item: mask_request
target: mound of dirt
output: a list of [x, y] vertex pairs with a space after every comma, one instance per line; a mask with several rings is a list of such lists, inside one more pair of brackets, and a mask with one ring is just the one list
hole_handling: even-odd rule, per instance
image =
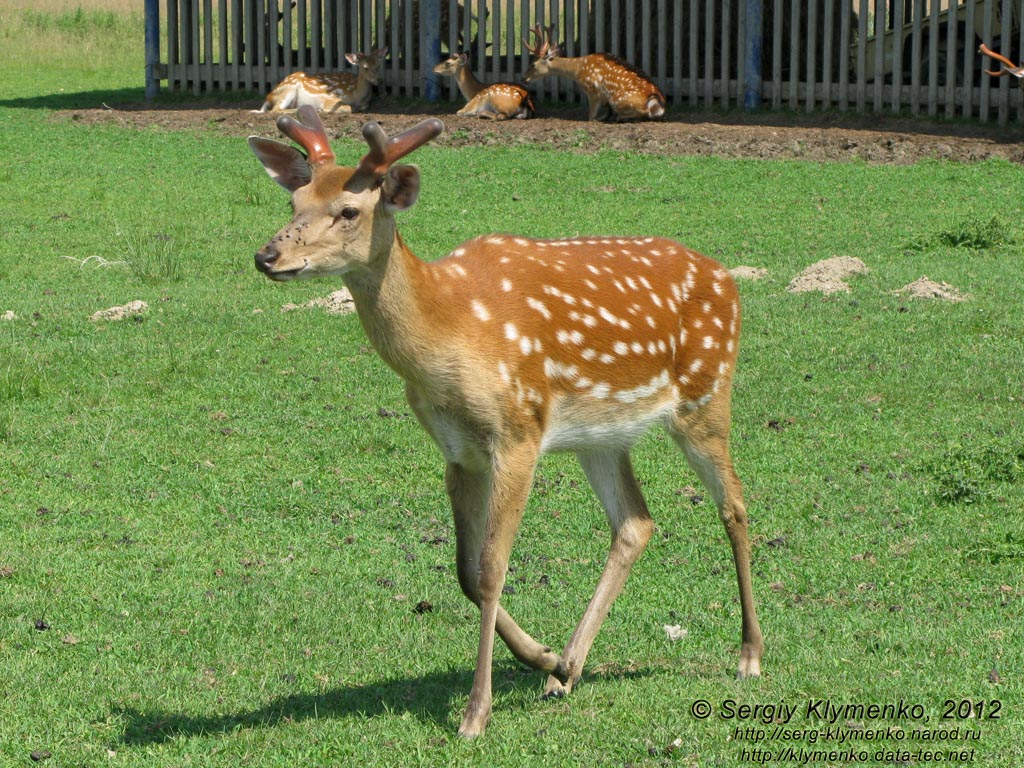
[[970, 296], [959, 292], [956, 288], [944, 282], [937, 282], [930, 279], [925, 275], [917, 280], [892, 293], [906, 298], [917, 299], [937, 299], [954, 302], [960, 302], [969, 300]]
[[[361, 142], [361, 125], [375, 119], [391, 135], [433, 115], [442, 118], [448, 128], [435, 142], [443, 146], [504, 146], [529, 144], [576, 152], [611, 150], [629, 153], [833, 161], [862, 160], [871, 163], [909, 164], [927, 157], [969, 162], [999, 157], [1024, 164], [1024, 129], [1016, 125], [1004, 126], [943, 123], [878, 116], [762, 112], [718, 114], [673, 107], [665, 121], [615, 124], [588, 122], [583, 105], [542, 109], [541, 116], [531, 120], [492, 121], [454, 115], [459, 103], [412, 104], [381, 98], [373, 102], [373, 112], [350, 115], [328, 115], [323, 118], [329, 134]], [[103, 123], [141, 128], [156, 127], [171, 130], [214, 131], [242, 137], [252, 134], [279, 138], [274, 114], [250, 112], [259, 102], [228, 104], [203, 96], [192, 103], [154, 101], [54, 112], [52, 119], [87, 124]]]
[[750, 280], [754, 281], [763, 279], [768, 276], [768, 270], [765, 268], [749, 266], [738, 266], [728, 270], [733, 277], [737, 279]]
[[860, 259], [853, 257], [835, 257], [812, 264], [791, 280], [786, 290], [796, 293], [819, 291], [827, 295], [839, 292], [850, 292], [850, 286], [844, 281], [851, 276], [868, 272], [868, 267]]
[[116, 306], [95, 312], [90, 319], [93, 321], [99, 321], [103, 320], [112, 321], [118, 321], [143, 314], [148, 310], [148, 305], [145, 301], [137, 300], [120, 306]]
[[355, 312], [354, 299], [345, 287], [324, 297], [313, 299], [303, 304], [288, 303], [282, 306], [281, 311], [285, 312], [308, 308], [322, 308], [330, 314], [347, 314]]

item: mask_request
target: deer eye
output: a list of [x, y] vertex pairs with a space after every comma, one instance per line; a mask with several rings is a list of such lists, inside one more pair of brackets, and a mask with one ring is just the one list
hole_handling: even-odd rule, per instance
[[334, 223], [336, 223], [340, 220], [343, 219], [347, 221], [351, 221], [358, 217], [359, 213], [359, 209], [351, 206], [346, 206], [341, 211], [334, 219]]

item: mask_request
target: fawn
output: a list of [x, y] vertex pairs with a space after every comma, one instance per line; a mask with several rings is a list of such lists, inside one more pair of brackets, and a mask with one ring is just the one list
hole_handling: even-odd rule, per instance
[[476, 116], [498, 120], [509, 119], [527, 119], [533, 117], [535, 110], [530, 94], [522, 85], [502, 82], [485, 85], [476, 78], [468, 65], [466, 53], [456, 53], [433, 68], [434, 73], [454, 77], [462, 94], [467, 100], [467, 104], [456, 112], [460, 116]]
[[349, 113], [367, 110], [372, 96], [372, 86], [379, 83], [383, 63], [388, 51], [387, 46], [368, 53], [347, 53], [346, 60], [359, 68], [357, 74], [345, 73], [331, 73], [309, 74], [301, 71], [288, 74], [267, 96], [259, 112], [291, 110], [308, 104], [321, 111], [331, 113]]
[[644, 73], [617, 57], [603, 53], [595, 53], [580, 57], [562, 57], [558, 45], [552, 42], [553, 26], [542, 31], [539, 23], [530, 31], [538, 38], [534, 47], [524, 38], [524, 46], [534, 58], [523, 78], [524, 83], [530, 84], [550, 75], [558, 75], [576, 81], [588, 98], [588, 120], [642, 120], [663, 118], [666, 108], [665, 97], [658, 88]]
[[[405, 381], [407, 401], [446, 461], [445, 483], [454, 516], [458, 581], [465, 595], [480, 608], [480, 632], [474, 680], [459, 731], [465, 738], [480, 735], [490, 719], [493, 646], [496, 632], [520, 661], [549, 675], [544, 696], [566, 696], [580, 679], [594, 638], [655, 528], [630, 462], [630, 446], [654, 424], [664, 427], [713, 496], [732, 547], [742, 619], [739, 677], [759, 676], [763, 642], [753, 602], [746, 509], [729, 454], [730, 394], [740, 335], [740, 307], [735, 283], [721, 264], [669, 239], [650, 237], [575, 237], [545, 241], [509, 235], [486, 235], [467, 241], [433, 264], [419, 260], [396, 231], [395, 214], [414, 206], [420, 190], [419, 168], [395, 162], [443, 132], [443, 124], [434, 117], [389, 139], [373, 121], [362, 128], [369, 150], [354, 168], [337, 165], [318, 114], [304, 105], [296, 115], [278, 118], [279, 130], [304, 148], [253, 136], [248, 144], [274, 180], [292, 194], [294, 218], [255, 254], [255, 267], [273, 281], [339, 275], [350, 290], [364, 331], [385, 362]], [[541, 453], [574, 451], [613, 529], [610, 553], [593, 597], [561, 655], [527, 635], [500, 604], [511, 549]]]

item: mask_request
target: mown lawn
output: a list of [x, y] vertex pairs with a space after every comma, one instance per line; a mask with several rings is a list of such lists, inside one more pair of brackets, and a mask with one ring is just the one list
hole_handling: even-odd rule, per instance
[[[408, 412], [400, 382], [369, 348], [355, 317], [280, 308], [328, 294], [336, 283], [270, 284], [252, 269], [252, 252], [289, 219], [286, 196], [261, 171], [241, 136], [83, 126], [50, 116], [54, 93], [141, 88], [141, 65], [111, 60], [87, 83], [61, 54], [40, 71], [10, 55], [13, 37], [0, 37], [0, 67], [16, 93], [1, 103], [0, 316], [0, 357], [0, 764], [73, 766], [404, 765], [726, 766], [789, 761], [782, 749], [824, 750], [813, 765], [847, 764], [828, 750], [865, 749], [872, 764], [926, 765], [931, 748], [976, 767], [1024, 764], [1024, 522], [1024, 324], [1020, 288], [1024, 179], [1018, 165], [924, 163], [907, 167], [554, 153], [540, 148], [423, 148], [415, 154], [425, 182], [419, 205], [400, 219], [405, 240], [426, 259], [486, 230], [556, 237], [592, 233], [670, 235], [726, 263], [767, 268], [768, 278], [740, 283], [746, 320], [734, 400], [734, 456], [751, 512], [756, 593], [767, 645], [761, 681], [734, 681], [740, 620], [730, 554], [712, 504], [663, 434], [652, 433], [637, 446], [635, 463], [659, 529], [592, 650], [584, 683], [565, 701], [539, 701], [543, 680], [497, 649], [495, 719], [484, 738], [469, 744], [455, 738], [475, 659], [477, 614], [458, 592], [440, 457]], [[572, 457], [549, 456], [541, 467], [515, 552], [505, 604], [530, 632], [557, 648], [567, 640], [598, 576], [609, 540], [600, 510]], [[789, 293], [786, 284], [807, 265], [835, 256], [857, 256], [871, 271], [850, 279], [849, 294]], [[129, 48], [140, 34], [130, 17], [59, 23], [0, 12], [7, 25], [31, 24], [58, 43], [89, 23]], [[925, 274], [970, 296], [960, 304], [892, 294]], [[93, 312], [136, 299], [149, 305], [134, 321], [91, 321]], [[360, 147], [339, 141], [338, 156], [357, 158]], [[699, 700], [712, 704], [708, 720], [692, 714]], [[663, 628], [677, 625], [688, 633], [672, 642]], [[822, 699], [844, 709], [834, 723]]]

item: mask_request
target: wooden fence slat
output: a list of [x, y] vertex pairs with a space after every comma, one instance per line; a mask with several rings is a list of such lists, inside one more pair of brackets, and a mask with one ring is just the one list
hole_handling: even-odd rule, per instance
[[806, 71], [804, 77], [807, 84], [806, 101], [806, 111], [809, 113], [814, 111], [816, 98], [816, 46], [817, 40], [815, 34], [817, 30], [817, 11], [818, 3], [813, 0], [808, 0], [806, 43], [807, 61]]

